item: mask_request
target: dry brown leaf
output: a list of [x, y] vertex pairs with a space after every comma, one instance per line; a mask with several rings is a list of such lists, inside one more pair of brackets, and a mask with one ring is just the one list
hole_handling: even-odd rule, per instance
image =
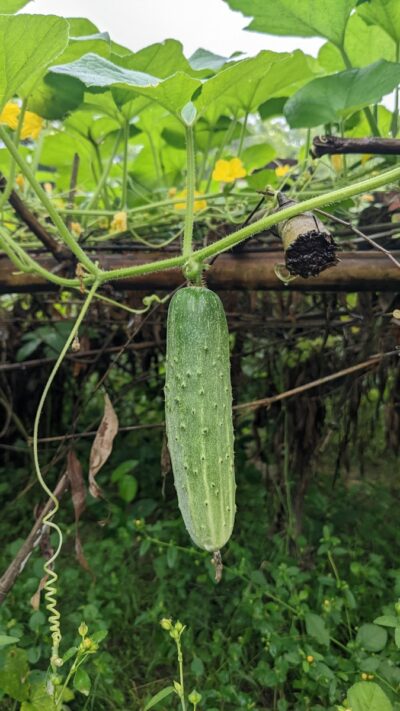
[[48, 579], [48, 575], [46, 573], [40, 580], [38, 588], [30, 600], [31, 605], [35, 611], [39, 610], [40, 606], [41, 592], [43, 590], [46, 583]]
[[82, 467], [74, 451], [70, 450], [67, 456], [67, 468], [66, 473], [70, 482], [72, 498], [75, 516], [75, 521], [77, 524], [85, 508], [86, 504], [86, 493]]
[[98, 429], [90, 452], [89, 473], [89, 489], [92, 496], [98, 499], [101, 495], [101, 490], [95, 481], [95, 477], [108, 458], [112, 450], [113, 441], [118, 431], [118, 419], [111, 402], [107, 394], [105, 394], [104, 412], [103, 417]]

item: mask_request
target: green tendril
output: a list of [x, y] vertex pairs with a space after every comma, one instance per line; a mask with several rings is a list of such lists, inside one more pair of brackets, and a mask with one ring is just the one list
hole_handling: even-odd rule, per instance
[[58, 543], [55, 551], [51, 558], [43, 565], [47, 580], [44, 587], [45, 592], [46, 608], [49, 613], [49, 623], [52, 640], [52, 649], [50, 662], [53, 672], [63, 664], [62, 660], [59, 655], [59, 648], [61, 640], [60, 613], [57, 607], [57, 583], [58, 577], [53, 568], [55, 562], [60, 552], [63, 541], [62, 533], [59, 527], [52, 519], [59, 509], [59, 502], [57, 498], [45, 482], [40, 468], [38, 452], [38, 436], [40, 420], [44, 405], [51, 386], [62, 362], [76, 335], [99, 285], [96, 280], [90, 290], [65, 344], [50, 374], [40, 399], [35, 417], [33, 432], [33, 458], [37, 478], [42, 488], [46, 493], [54, 505], [50, 512], [43, 519], [43, 524], [56, 532], [58, 537]]

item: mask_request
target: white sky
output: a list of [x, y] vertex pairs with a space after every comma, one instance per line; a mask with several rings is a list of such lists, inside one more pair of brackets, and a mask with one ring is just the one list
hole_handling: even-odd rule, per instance
[[199, 46], [227, 57], [235, 51], [242, 51], [249, 55], [255, 55], [262, 49], [269, 49], [275, 51], [291, 51], [297, 48], [315, 56], [324, 40], [316, 38], [290, 38], [270, 36], [242, 30], [250, 21], [237, 12], [233, 12], [223, 0], [152, 0], [35, 0], [24, 8], [24, 12], [88, 18], [97, 25], [100, 31], [108, 31], [113, 40], [133, 50], [137, 50], [150, 44], [170, 38], [178, 39], [182, 42], [186, 56], [190, 56]]

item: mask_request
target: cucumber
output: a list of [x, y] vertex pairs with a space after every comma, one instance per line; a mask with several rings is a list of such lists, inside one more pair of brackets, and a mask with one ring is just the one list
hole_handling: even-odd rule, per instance
[[204, 287], [191, 286], [179, 290], [171, 300], [168, 313], [165, 400], [167, 437], [179, 506], [187, 530], [195, 544], [205, 550], [216, 553], [224, 546], [231, 536], [235, 515], [235, 489], [232, 410], [232, 396], [230, 376], [229, 333], [222, 303], [215, 293]]

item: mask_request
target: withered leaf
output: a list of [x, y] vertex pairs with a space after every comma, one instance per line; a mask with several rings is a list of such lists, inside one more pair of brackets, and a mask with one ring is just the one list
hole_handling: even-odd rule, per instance
[[107, 394], [105, 394], [104, 412], [103, 417], [98, 429], [91, 449], [89, 467], [89, 489], [92, 496], [98, 499], [101, 495], [101, 490], [95, 481], [95, 477], [108, 458], [112, 450], [113, 441], [118, 431], [118, 419], [111, 402]]
[[77, 524], [85, 508], [86, 504], [86, 493], [83, 475], [82, 467], [74, 451], [75, 450], [69, 450], [67, 457], [67, 468], [66, 473], [70, 483], [75, 516], [75, 521]]

